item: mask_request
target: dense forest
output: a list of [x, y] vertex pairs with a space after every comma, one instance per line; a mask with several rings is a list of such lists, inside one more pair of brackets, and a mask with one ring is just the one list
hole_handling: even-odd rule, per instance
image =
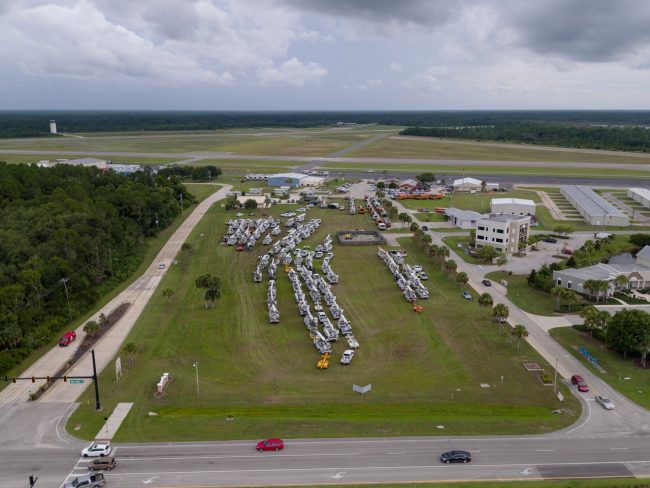
[[623, 127], [618, 126], [614, 127], [563, 124], [563, 125], [527, 122], [501, 123], [491, 126], [458, 127], [454, 128], [446, 127], [410, 127], [400, 132], [401, 135], [430, 137], [435, 137], [521, 143], [539, 145], [612, 150], [618, 150], [646, 152], [650, 151], [650, 128], [637, 126]]
[[375, 111], [283, 112], [155, 111], [6, 111], [0, 112], [0, 138], [49, 136], [49, 119], [56, 120], [59, 131], [71, 133], [84, 132], [127, 132], [150, 131], [212, 130], [225, 129], [271, 127], [300, 128], [332, 125], [341, 122], [363, 124], [374, 123], [392, 125], [430, 127], [486, 126], [519, 123], [544, 123], [552, 125], [582, 125], [599, 124], [609, 126], [650, 126], [650, 112], [644, 111]]
[[[51, 168], [41, 168], [34, 165], [10, 165], [0, 162], [0, 375], [4, 374], [36, 348], [47, 343], [74, 318], [89, 310], [101, 294], [125, 279], [137, 268], [143, 257], [145, 239], [171, 223], [181, 210], [179, 203], [181, 192], [185, 203], [191, 203], [194, 199], [176, 177], [162, 176], [143, 171], [127, 176], [95, 168], [61, 165]], [[69, 309], [66, 297], [66, 287], [69, 298]]]

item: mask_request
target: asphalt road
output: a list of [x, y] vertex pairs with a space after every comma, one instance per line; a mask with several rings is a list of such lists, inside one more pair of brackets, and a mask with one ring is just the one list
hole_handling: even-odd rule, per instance
[[[209, 443], [194, 443], [116, 444], [114, 453], [119, 462], [117, 468], [105, 474], [109, 485], [130, 488], [146, 486], [156, 487], [267, 486], [271, 485], [480, 480], [528, 480], [537, 479], [650, 476], [650, 453], [648, 437], [631, 437], [623, 439], [566, 439], [562, 437], [547, 438], [533, 437], [452, 438], [448, 437], [287, 440], [284, 451], [257, 453], [254, 448], [256, 440]], [[79, 457], [79, 445], [55, 450], [37, 449], [31, 457], [39, 456], [39, 470], [35, 472], [44, 483], [37, 488], [60, 486], [49, 472], [62, 472], [56, 464], [68, 464], [70, 479], [88, 472], [88, 460]], [[465, 465], [444, 465], [439, 460], [440, 453], [451, 449], [463, 449], [472, 452], [473, 462]], [[3, 460], [10, 461], [13, 470], [2, 481], [2, 486], [19, 486], [25, 476], [15, 472], [12, 466], [25, 464], [26, 453], [15, 452], [7, 457], [3, 451]]]

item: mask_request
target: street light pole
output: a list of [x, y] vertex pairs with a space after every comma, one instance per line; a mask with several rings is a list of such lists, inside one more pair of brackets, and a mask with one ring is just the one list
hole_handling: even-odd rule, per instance
[[196, 371], [196, 382], [197, 396], [199, 396], [199, 377], [198, 362], [195, 362], [193, 365]]
[[557, 364], [558, 360], [556, 356], [555, 361], [555, 365], [554, 384], [554, 393], [556, 393], [557, 389], [557, 372], [558, 374], [557, 368]]
[[63, 283], [66, 297], [67, 303], [69, 310], [69, 315], [72, 320], [72, 314], [71, 309], [68, 292], [67, 290], [67, 286], [66, 284], [68, 280], [69, 282], [69, 278], [63, 278], [59, 281]]

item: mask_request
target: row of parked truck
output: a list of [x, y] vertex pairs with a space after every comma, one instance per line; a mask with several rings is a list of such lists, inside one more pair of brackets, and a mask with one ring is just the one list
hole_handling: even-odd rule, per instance
[[418, 298], [425, 299], [429, 298], [429, 291], [422, 283], [416, 271], [404, 262], [403, 256], [400, 252], [395, 250], [389, 251], [379, 248], [378, 253], [379, 258], [386, 264], [393, 276], [398, 286], [403, 293], [406, 300], [413, 304]]
[[376, 197], [366, 196], [365, 201], [366, 206], [370, 215], [377, 225], [379, 230], [386, 230], [392, 226], [391, 222], [388, 217], [388, 213], [385, 209], [381, 204], [380, 200]]

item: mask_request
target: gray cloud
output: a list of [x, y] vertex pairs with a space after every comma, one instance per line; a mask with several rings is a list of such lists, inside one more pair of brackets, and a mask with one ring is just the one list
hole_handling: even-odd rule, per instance
[[446, 22], [454, 13], [459, 11], [466, 2], [462, 0], [451, 2], [444, 0], [407, 0], [403, 1], [397, 0], [282, 0], [286, 3], [300, 10], [310, 11], [336, 17], [354, 19], [364, 22], [407, 23], [426, 25], [432, 25]]
[[554, 56], [582, 62], [604, 62], [627, 56], [650, 41], [650, 3], [636, 0], [548, 0], [532, 2], [516, 2], [501, 11], [502, 20], [518, 33], [518, 42], [524, 47], [538, 54]]

